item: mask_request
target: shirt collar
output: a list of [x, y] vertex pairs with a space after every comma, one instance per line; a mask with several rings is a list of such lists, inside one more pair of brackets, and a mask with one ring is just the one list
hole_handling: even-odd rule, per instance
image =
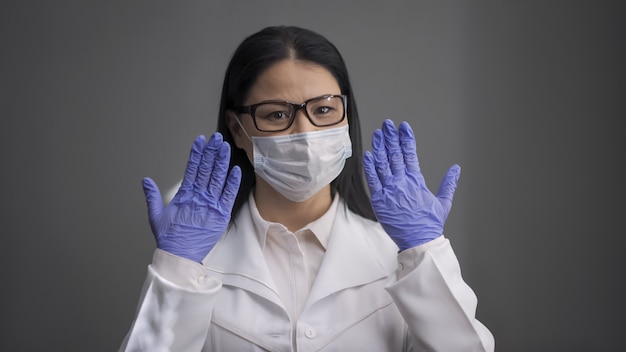
[[[325, 250], [329, 241], [332, 226], [336, 216], [340, 196], [336, 194], [328, 210], [319, 218], [313, 221], [296, 232], [307, 230], [312, 232]], [[273, 227], [281, 228], [284, 231], [288, 231], [282, 224], [274, 222], [269, 222], [262, 218], [259, 212], [254, 199], [253, 192], [250, 192], [248, 203], [253, 225], [260, 244], [262, 249], [264, 250], [268, 231]]]

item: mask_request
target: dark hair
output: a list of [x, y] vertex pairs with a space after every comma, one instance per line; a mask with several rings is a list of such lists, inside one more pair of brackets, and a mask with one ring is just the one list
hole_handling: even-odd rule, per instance
[[331, 194], [339, 193], [345, 201], [348, 208], [355, 213], [372, 220], [376, 220], [365, 187], [362, 171], [362, 148], [360, 126], [355, 100], [344, 61], [336, 47], [320, 34], [302, 28], [289, 26], [268, 27], [246, 38], [235, 51], [225, 74], [220, 105], [217, 129], [232, 147], [230, 168], [238, 164], [242, 171], [242, 182], [232, 212], [231, 222], [248, 198], [251, 191], [255, 184], [254, 170], [244, 150], [236, 148], [227, 123], [227, 112], [243, 105], [251, 88], [260, 74], [276, 62], [286, 59], [296, 59], [317, 64], [327, 69], [337, 81], [342, 94], [347, 96], [347, 112], [350, 136], [352, 143], [353, 156], [347, 159], [343, 171], [331, 184]]

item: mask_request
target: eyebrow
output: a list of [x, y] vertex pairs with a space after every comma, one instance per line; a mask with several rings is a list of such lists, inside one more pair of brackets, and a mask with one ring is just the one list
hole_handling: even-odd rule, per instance
[[330, 93], [328, 94], [324, 94], [310, 98], [300, 103], [287, 100], [273, 99], [260, 101], [255, 103], [249, 104], [243, 106], [249, 106], [261, 104], [266, 103], [286, 103], [299, 105], [312, 100], [325, 97], [335, 96], [339, 96], [343, 95], [341, 93], [337, 94]]

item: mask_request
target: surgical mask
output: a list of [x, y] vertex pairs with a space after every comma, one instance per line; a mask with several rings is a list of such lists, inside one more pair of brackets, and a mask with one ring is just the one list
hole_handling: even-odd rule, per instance
[[276, 190], [289, 200], [296, 202], [302, 202], [310, 198], [337, 177], [343, 169], [346, 159], [352, 155], [352, 150], [348, 124], [341, 127], [310, 132], [278, 136], [252, 136], [254, 166], [255, 172]]

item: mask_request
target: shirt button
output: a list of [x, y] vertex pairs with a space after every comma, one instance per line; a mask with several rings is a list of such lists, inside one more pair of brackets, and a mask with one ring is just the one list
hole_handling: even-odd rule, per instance
[[204, 284], [206, 280], [206, 276], [199, 276], [197, 280], [198, 283], [200, 284]]
[[316, 331], [314, 329], [310, 328], [306, 328], [305, 333], [305, 335], [306, 337], [311, 339], [315, 337], [316, 335]]

